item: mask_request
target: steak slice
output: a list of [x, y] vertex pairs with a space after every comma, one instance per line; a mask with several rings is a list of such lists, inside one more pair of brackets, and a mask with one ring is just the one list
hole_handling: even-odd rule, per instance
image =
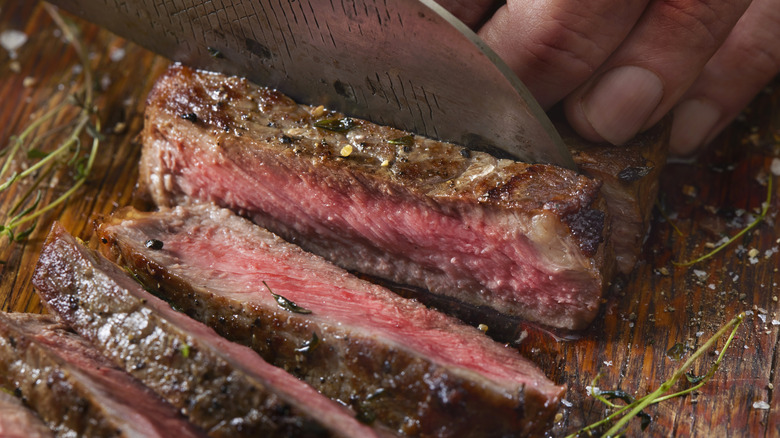
[[649, 228], [652, 211], [657, 194], [660, 175], [667, 158], [670, 127], [671, 121], [667, 119], [620, 147], [605, 143], [600, 144], [585, 142], [573, 132], [572, 128], [562, 123], [555, 123], [566, 144], [570, 146], [574, 160], [583, 173], [602, 182], [601, 192], [607, 202], [608, 210], [612, 220], [610, 238], [613, 246], [618, 270], [624, 274], [629, 274], [635, 266]]
[[44, 246], [32, 280], [49, 310], [58, 315], [75, 330], [95, 344], [96, 348], [186, 414], [192, 422], [206, 430], [213, 437], [263, 436], [268, 437], [305, 437], [316, 436], [365, 437], [377, 436], [371, 429], [357, 422], [352, 413], [321, 395], [312, 388], [281, 369], [268, 364], [248, 348], [229, 342], [204, 325], [170, 308], [168, 304], [145, 291], [120, 268], [77, 242], [59, 224], [55, 224]]
[[20, 400], [13, 396], [4, 392], [0, 391], [0, 437], [7, 438], [48, 438], [54, 436], [52, 432], [33, 411], [24, 406]]
[[37, 412], [57, 436], [144, 437], [205, 437], [204, 433], [189, 423], [172, 407], [143, 385], [102, 356], [88, 343], [48, 315], [14, 314], [0, 313], [0, 386], [15, 393]]
[[614, 262], [608, 235], [608, 221], [597, 181], [562, 168], [496, 159], [486, 154], [416, 136], [316, 108], [298, 105], [283, 95], [237, 78], [175, 66], [160, 78], [148, 98], [143, 135], [144, 146], [140, 172], [141, 183], [159, 206], [170, 206], [190, 200], [211, 201], [234, 210], [284, 238], [347, 269], [430, 290], [473, 305], [489, 306], [505, 313], [558, 328], [579, 329], [587, 326], [596, 314]]
[[204, 204], [145, 213], [129, 208], [118, 211], [97, 229], [106, 250], [131, 267], [141, 281], [156, 289], [176, 307], [206, 323], [230, 339], [252, 347], [268, 361], [286, 369], [316, 387], [322, 393], [354, 408], [363, 419], [373, 419], [408, 436], [514, 436], [541, 433], [549, 424], [565, 389], [550, 382], [537, 367], [510, 348], [497, 344], [478, 330], [352, 275], [224, 209]]

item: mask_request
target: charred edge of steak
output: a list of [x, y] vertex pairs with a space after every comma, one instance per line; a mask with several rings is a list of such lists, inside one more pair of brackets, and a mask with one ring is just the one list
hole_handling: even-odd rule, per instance
[[[483, 436], [487, 429], [497, 436], [542, 434], [557, 409], [557, 401], [552, 401], [532, 387], [522, 389], [520, 395], [486, 388], [479, 377], [466, 377], [421, 355], [358, 332], [310, 320], [306, 315], [289, 314], [280, 318], [276, 309], [263, 307], [220, 296], [217, 291], [203, 289], [191, 280], [181, 277], [156, 261], [152, 251], [137, 251], [115, 235], [115, 228], [124, 228], [123, 217], [129, 219], [129, 227], [141, 226], [145, 216], [164, 213], [147, 214], [125, 209], [117, 212], [96, 231], [104, 243], [101, 248], [109, 257], [129, 266], [142, 283], [157, 289], [158, 294], [189, 315], [205, 323], [227, 338], [252, 348], [271, 363], [287, 370], [309, 383], [324, 394], [351, 406], [363, 421], [376, 421], [409, 436], [438, 436], [456, 430], [460, 437]], [[167, 229], [164, 223], [150, 223], [150, 229]], [[316, 334], [317, 344], [311, 345]]]
[[9, 438], [51, 438], [54, 436], [51, 430], [47, 427], [36, 413], [24, 405], [21, 400], [7, 393], [0, 391], [0, 435]]
[[[95, 344], [100, 351], [182, 411], [195, 424], [207, 431], [210, 436], [225, 437], [258, 436], [281, 437], [295, 436], [310, 437], [343, 435], [337, 430], [329, 430], [301, 406], [296, 406], [274, 393], [250, 370], [259, 367], [262, 360], [248, 350], [237, 353], [235, 348], [217, 337], [213, 331], [174, 311], [165, 303], [146, 292], [117, 266], [75, 241], [59, 224], [55, 224], [44, 245], [33, 280], [48, 309], [56, 314], [75, 330]], [[344, 424], [342, 431], [354, 429], [347, 414], [339, 420]], [[353, 436], [373, 436], [371, 429], [360, 429], [361, 435], [353, 432]], [[293, 388], [300, 383], [290, 375], [285, 383]], [[315, 390], [304, 393], [319, 402]]]
[[159, 437], [170, 432], [182, 437], [201, 437], [206, 436], [178, 415], [177, 411], [131, 377], [115, 367], [83, 339], [78, 337], [50, 316], [26, 314], [0, 314], [0, 382], [7, 389], [12, 391], [36, 411], [58, 436], [120, 436], [137, 434], [142, 427], [149, 437]]

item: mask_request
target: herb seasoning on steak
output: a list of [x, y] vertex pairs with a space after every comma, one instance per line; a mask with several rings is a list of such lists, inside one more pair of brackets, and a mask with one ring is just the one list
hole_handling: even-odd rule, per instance
[[[211, 201], [234, 210], [284, 238], [347, 269], [423, 288], [475, 305], [492, 307], [502, 312], [558, 328], [581, 329], [595, 317], [613, 264], [604, 200], [599, 195], [599, 182], [563, 168], [501, 160], [480, 152], [462, 153], [462, 147], [409, 135], [405, 132], [296, 103], [277, 92], [251, 84], [247, 80], [175, 66], [159, 79], [148, 99], [143, 134], [144, 147], [140, 170], [141, 182], [158, 205], [169, 206], [193, 199]], [[181, 114], [196, 114], [185, 120]]]
[[[56, 223], [43, 248], [33, 279], [33, 283], [49, 309], [97, 347], [100, 351], [186, 414], [191, 421], [205, 430], [213, 437], [290, 437], [336, 436], [361, 438], [377, 436], [373, 430], [359, 423], [348, 409], [338, 405], [283, 370], [268, 364], [248, 348], [229, 342], [204, 325], [174, 310], [166, 303], [148, 293], [120, 268], [79, 243]], [[158, 250], [147, 248], [145, 239], [139, 245], [150, 251], [166, 251], [169, 244]]]
[[[99, 226], [98, 232], [106, 250], [131, 268], [141, 280], [185, 312], [209, 324], [226, 337], [254, 348], [268, 361], [304, 379], [326, 395], [353, 407], [365, 421], [374, 420], [409, 436], [521, 436], [540, 433], [548, 427], [564, 391], [549, 381], [536, 366], [512, 349], [495, 342], [474, 327], [466, 326], [413, 300], [404, 299], [379, 286], [357, 278], [317, 256], [304, 251], [227, 210], [204, 204], [145, 213], [123, 208]], [[151, 251], [143, 243], [152, 238], [166, 242], [161, 250]]]
[[[88, 343], [48, 315], [0, 313], [0, 386], [17, 394], [25, 403], [36, 411], [57, 436], [142, 437], [205, 437], [204, 433], [189, 423], [171, 406], [125, 372], [117, 368]], [[66, 305], [74, 310], [83, 305], [75, 296]]]

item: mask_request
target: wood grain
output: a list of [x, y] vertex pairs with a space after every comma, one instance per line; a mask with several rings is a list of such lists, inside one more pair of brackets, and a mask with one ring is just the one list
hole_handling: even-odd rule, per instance
[[[593, 378], [601, 372], [601, 389], [622, 389], [640, 397], [668, 378], [681, 363], [668, 358], [665, 352], [677, 342], [684, 344], [688, 355], [739, 311], [751, 310], [756, 314], [746, 320], [715, 378], [694, 396], [670, 400], [647, 409], [653, 420], [646, 433], [653, 436], [780, 436], [780, 405], [771, 388], [780, 386], [775, 370], [780, 357], [778, 311], [780, 293], [778, 199], [780, 181], [776, 181], [768, 218], [753, 231], [716, 256], [691, 267], [676, 267], [672, 262], [692, 259], [708, 251], [706, 244], [736, 233], [752, 219], [764, 199], [772, 161], [780, 155], [780, 88], [766, 88], [746, 112], [744, 118], [730, 127], [703, 156], [686, 163], [669, 163], [662, 177], [660, 201], [683, 235], [679, 235], [657, 212], [640, 263], [629, 278], [617, 279], [595, 323], [572, 341], [554, 341], [548, 336], [529, 336], [518, 348], [537, 362], [556, 382], [564, 382], [570, 387], [552, 436], [562, 436], [603, 417], [607, 409], [584, 392]], [[0, 242], [0, 309], [8, 311], [44, 311], [29, 282], [48, 224], [58, 219], [70, 232], [87, 240], [91, 235], [91, 218], [132, 202], [140, 148], [136, 137], [141, 128], [144, 99], [156, 77], [166, 68], [168, 62], [93, 26], [76, 20], [82, 30], [81, 37], [90, 51], [99, 89], [98, 104], [106, 136], [91, 179], [70, 202], [48, 215], [25, 243]], [[0, 145], [5, 146], [35, 115], [76, 91], [75, 54], [56, 32], [56, 27], [38, 2], [0, 1], [0, 31], [17, 28], [30, 36], [14, 61], [0, 48]], [[14, 189], [0, 194], [0, 221], [21, 191]], [[62, 175], [59, 182], [46, 190], [45, 199], [50, 199], [67, 189], [68, 175]], [[709, 355], [692, 371], [703, 374], [715, 356]], [[752, 408], [756, 401], [768, 402], [770, 410]], [[118, 122], [126, 123], [126, 131], [112, 132]], [[633, 422], [629, 434], [639, 434], [638, 422]], [[751, 261], [750, 249], [759, 251]], [[120, 60], [116, 50], [125, 51]]]

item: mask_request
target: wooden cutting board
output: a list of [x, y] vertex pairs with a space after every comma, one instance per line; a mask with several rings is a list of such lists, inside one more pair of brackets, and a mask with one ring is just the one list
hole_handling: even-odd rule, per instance
[[[708, 251], [706, 245], [739, 232], [759, 209], [766, 195], [771, 164], [780, 154], [780, 88], [766, 88], [740, 119], [715, 141], [713, 147], [694, 161], [670, 163], [662, 174], [660, 201], [680, 233], [656, 210], [641, 262], [629, 278], [617, 279], [595, 323], [573, 340], [557, 341], [545, 336], [529, 336], [520, 346], [553, 380], [568, 384], [569, 390], [551, 435], [563, 436], [605, 416], [606, 407], [586, 394], [586, 387], [600, 373], [600, 389], [621, 389], [639, 397], [658, 387], [682, 363], [667, 356], [668, 349], [681, 343], [685, 359], [717, 329], [741, 311], [752, 310], [712, 380], [692, 396], [672, 399], [646, 409], [653, 419], [645, 433], [655, 436], [780, 436], [780, 405], [772, 389], [780, 383], [774, 371], [780, 350], [780, 302], [778, 190], [774, 189], [767, 219], [722, 252], [692, 267], [677, 267], [671, 262], [691, 259]], [[105, 214], [132, 202], [140, 148], [137, 137], [143, 122], [144, 99], [157, 76], [168, 66], [167, 61], [81, 21], [73, 19], [81, 31], [80, 38], [89, 51], [98, 94], [97, 102], [105, 136], [90, 181], [67, 203], [44, 217], [27, 241], [15, 243], [0, 239], [0, 308], [7, 311], [44, 311], [30, 284], [31, 274], [50, 221], [59, 220], [70, 232], [86, 240], [92, 235], [91, 216]], [[39, 3], [0, 0], [0, 32], [19, 29], [29, 38], [14, 58], [0, 48], [0, 147], [4, 147], [36, 117], [76, 91], [79, 77], [78, 58]], [[44, 190], [43, 203], [68, 189], [69, 175], [61, 175]], [[0, 193], [0, 221], [23, 191], [24, 187]], [[703, 375], [716, 356], [708, 353], [691, 371]], [[639, 420], [633, 420], [629, 435], [639, 433]], [[57, 120], [42, 129], [55, 127]]]

